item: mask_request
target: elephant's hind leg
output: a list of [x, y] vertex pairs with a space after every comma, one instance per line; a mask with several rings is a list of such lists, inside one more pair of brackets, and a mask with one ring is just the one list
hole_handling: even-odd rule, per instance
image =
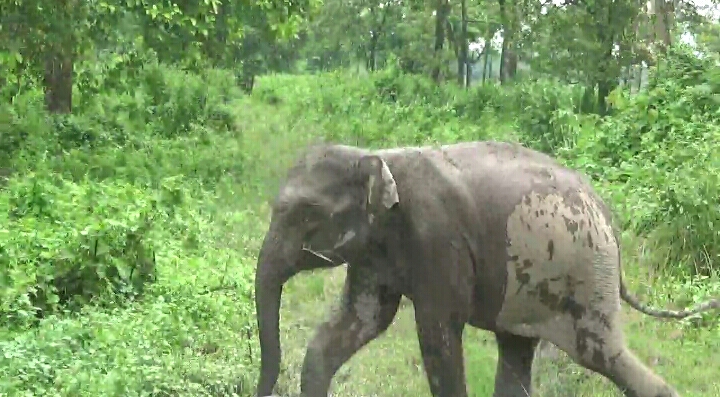
[[532, 365], [534, 356], [534, 351], [540, 339], [535, 338], [531, 338], [505, 333], [496, 333], [496, 337], [498, 348], [498, 357], [495, 384], [495, 389], [493, 397], [524, 397], [531, 396]]
[[387, 329], [396, 315], [400, 303], [401, 295], [378, 283], [376, 275], [366, 268], [355, 268], [351, 266], [348, 270], [340, 309], [327, 321], [320, 325], [308, 347], [301, 372], [301, 396], [306, 397], [326, 397], [333, 377], [337, 370], [365, 345], [377, 337]]
[[609, 379], [623, 392], [626, 397], [681, 397], [668, 383], [639, 360], [627, 346], [622, 331], [622, 326], [619, 321], [604, 322], [599, 320], [584, 319], [569, 327], [568, 332], [559, 338], [549, 339], [568, 354], [577, 363]]
[[603, 365], [595, 371], [605, 376], [618, 386], [624, 393], [625, 397], [679, 397], [678, 393], [659, 376], [652, 371], [644, 364], [624, 345], [618, 354], [603, 362]]

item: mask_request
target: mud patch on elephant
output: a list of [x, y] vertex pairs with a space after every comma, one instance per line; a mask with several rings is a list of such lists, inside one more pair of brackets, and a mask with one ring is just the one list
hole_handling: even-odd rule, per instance
[[586, 314], [588, 308], [614, 294], [610, 289], [617, 277], [616, 260], [608, 255], [617, 255], [611, 228], [595, 198], [583, 191], [573, 191], [561, 195], [557, 193], [543, 194], [534, 191], [523, 197], [507, 220], [507, 268], [508, 276], [503, 307], [497, 319], [499, 327], [528, 326], [544, 323], [567, 316], [569, 321], [577, 321]]
[[605, 344], [605, 340], [597, 333], [585, 328], [576, 329], [576, 348], [578, 353], [589, 363], [590, 363], [597, 368], [602, 368], [606, 366]]
[[441, 150], [442, 156], [444, 161], [446, 162], [454, 168], [459, 170], [460, 168], [459, 164], [448, 154], [446, 150]]
[[[549, 255], [548, 260], [552, 260], [553, 259], [554, 251], [554, 242], [553, 240], [549, 240], [548, 242], [548, 246], [547, 250], [548, 254]], [[546, 222], [546, 227], [550, 226], [547, 223]]]
[[517, 293], [519, 293], [522, 287], [530, 282], [530, 274], [525, 272], [533, 266], [533, 264], [529, 259], [525, 259], [520, 267], [515, 268], [516, 273], [516, 277], [520, 285], [519, 285]]
[[376, 295], [369, 293], [362, 293], [357, 296], [357, 299], [354, 303], [354, 308], [360, 324], [360, 329], [357, 336], [361, 339], [365, 338], [369, 335], [373, 335], [377, 331], [379, 317], [381, 308], [380, 303]]
[[575, 280], [570, 277], [564, 277], [566, 288], [564, 294], [558, 294], [551, 292], [550, 286], [550, 282], [558, 282], [558, 279], [550, 280], [544, 280], [538, 283], [532, 294], [537, 296], [539, 302], [540, 302], [552, 310], [558, 312], [569, 313], [572, 318], [576, 321], [580, 319], [586, 312], [586, 308], [577, 302], [574, 297], [576, 284], [582, 284], [582, 281]]
[[539, 175], [544, 178], [548, 180], [553, 180], [554, 178], [553, 174], [547, 169], [548, 168], [542, 167], [538, 172]]
[[579, 229], [579, 224], [573, 219], [567, 218], [569, 217], [562, 215], [564, 216], [562, 216], [566, 226], [568, 232], [574, 235]]

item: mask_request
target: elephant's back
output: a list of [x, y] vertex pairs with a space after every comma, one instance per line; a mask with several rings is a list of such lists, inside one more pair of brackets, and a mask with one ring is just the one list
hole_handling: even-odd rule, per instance
[[550, 156], [514, 143], [487, 141], [467, 142], [443, 146], [439, 148], [420, 148], [424, 155], [432, 159], [449, 178], [456, 179], [473, 194], [476, 207], [484, 209], [492, 217], [504, 222], [514, 210], [516, 206], [534, 194], [543, 196], [553, 194], [571, 199], [579, 191], [585, 191], [603, 207], [604, 205], [599, 199], [588, 179], [582, 174], [561, 164]]

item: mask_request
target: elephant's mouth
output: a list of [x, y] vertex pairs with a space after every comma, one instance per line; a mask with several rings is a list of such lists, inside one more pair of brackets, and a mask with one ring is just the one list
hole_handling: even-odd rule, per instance
[[[347, 263], [348, 261], [343, 253], [348, 251], [351, 247], [351, 242], [357, 237], [357, 233], [353, 230], [348, 230], [338, 236], [332, 247], [328, 249], [319, 249], [313, 248], [314, 244], [303, 244], [302, 248], [302, 252], [313, 257], [314, 262], [321, 261], [326, 263], [324, 267], [332, 267], [341, 265]], [[331, 244], [321, 244], [328, 247]]]
[[333, 250], [316, 250], [308, 245], [303, 245], [301, 250], [304, 255], [302, 262], [306, 265], [302, 267], [313, 268], [322, 268], [335, 267], [343, 264], [347, 262], [342, 256]]

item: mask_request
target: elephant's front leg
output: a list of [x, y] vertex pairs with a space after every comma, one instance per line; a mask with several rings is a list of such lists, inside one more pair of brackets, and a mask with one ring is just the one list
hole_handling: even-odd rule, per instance
[[420, 346], [426, 373], [433, 397], [468, 397], [465, 382], [462, 337], [464, 323], [457, 321], [453, 321], [451, 317], [447, 312], [443, 313], [436, 309], [430, 310], [425, 310], [421, 307], [416, 306], [415, 313], [416, 323]]
[[359, 350], [386, 330], [397, 313], [401, 295], [393, 291], [387, 286], [379, 284], [377, 276], [371, 269], [349, 266], [340, 307], [329, 320], [320, 325], [307, 350], [301, 374], [301, 393], [303, 397], [326, 397], [333, 377], [337, 370]]

